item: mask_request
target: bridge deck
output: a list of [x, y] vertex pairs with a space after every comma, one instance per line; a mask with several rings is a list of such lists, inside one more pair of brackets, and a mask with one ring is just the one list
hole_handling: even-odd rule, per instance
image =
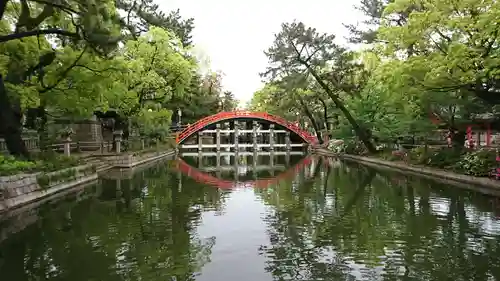
[[205, 152], [201, 153], [195, 152], [182, 152], [178, 155], [182, 156], [195, 157], [201, 154], [204, 156], [236, 156], [234, 155], [243, 156], [251, 156], [255, 154], [259, 155], [259, 156], [263, 155], [267, 156], [274, 155], [278, 156], [281, 155], [306, 155], [307, 153], [303, 151], [287, 151], [265, 152], [250, 152], [244, 151], [246, 152]]
[[[238, 144], [220, 144], [219, 147], [222, 148], [230, 148], [237, 147], [246, 148], [250, 148], [254, 147], [254, 144], [250, 144], [240, 143]], [[188, 149], [196, 149], [200, 147], [199, 144], [184, 144], [179, 146], [181, 147], [179, 148]], [[202, 144], [201, 147], [204, 148], [217, 148], [217, 144]], [[303, 143], [299, 144], [290, 144], [290, 147], [303, 147], [307, 146], [307, 143]], [[255, 145], [259, 148], [271, 147], [271, 145], [269, 144], [257, 144]], [[273, 147], [283, 147], [281, 148], [287, 147], [287, 144], [273, 144]]]
[[[206, 130], [200, 131], [200, 133], [217, 133], [217, 131], [218, 131], [222, 134], [234, 133], [236, 130], [239, 134], [248, 133], [252, 133], [255, 131], [251, 130], [245, 130], [241, 129], [235, 130], [226, 129], [228, 130], [222, 129], [218, 130]], [[265, 133], [272, 133], [270, 132], [277, 133], [285, 133], [288, 131], [284, 130], [256, 130], [257, 135], [258, 134]]]
[[268, 165], [262, 165], [254, 166], [250, 165], [246, 166], [228, 166], [224, 165], [226, 166], [221, 166], [199, 167], [198, 169], [205, 172], [226, 171], [239, 171], [243, 170], [248, 171], [266, 171], [270, 170], [283, 171], [287, 170], [285, 165], [276, 165], [272, 166]]

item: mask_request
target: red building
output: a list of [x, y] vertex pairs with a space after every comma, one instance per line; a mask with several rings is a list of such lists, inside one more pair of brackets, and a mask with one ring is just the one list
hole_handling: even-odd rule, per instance
[[[475, 116], [472, 121], [456, 124], [459, 130], [466, 132], [467, 136], [467, 140], [475, 145], [484, 146], [491, 146], [497, 143], [495, 136], [497, 132], [500, 131], [500, 121], [493, 114], [488, 113]], [[438, 125], [443, 131], [447, 133], [448, 129], [443, 121], [435, 114], [431, 114], [430, 118], [432, 123]]]

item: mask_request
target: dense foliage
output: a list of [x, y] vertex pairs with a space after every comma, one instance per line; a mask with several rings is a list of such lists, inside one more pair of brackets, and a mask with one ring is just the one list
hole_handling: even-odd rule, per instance
[[21, 139], [23, 117], [34, 111], [35, 121], [26, 122], [28, 127], [39, 132], [42, 146], [45, 144], [48, 119], [52, 118], [79, 119], [90, 118], [95, 111], [104, 112], [112, 111], [138, 128], [141, 134], [150, 135], [167, 134], [173, 117], [181, 110], [184, 120], [195, 120], [223, 109], [232, 111], [237, 103], [231, 93], [223, 93], [221, 86], [222, 75], [206, 69], [194, 53], [191, 33], [194, 27], [194, 19], [183, 19], [177, 9], [166, 15], [152, 0], [131, 1], [127, 0], [113, 1], [79, 0], [59, 1], [12, 0], [1, 2], [0, 10], [0, 135], [4, 136], [11, 155], [30, 157]]
[[54, 153], [43, 153], [45, 154], [34, 155], [32, 156], [33, 160], [31, 161], [19, 160], [12, 156], [8, 156], [0, 155], [0, 176], [12, 175], [22, 173], [47, 172], [51, 172], [75, 166], [83, 163], [79, 158], [61, 155]]
[[[308, 117], [306, 125], [317, 132], [325, 129], [337, 138], [357, 137], [368, 151], [375, 152], [376, 141], [392, 141], [402, 136], [427, 137], [439, 127], [449, 130], [456, 146], [463, 146], [465, 138], [465, 122], [472, 122], [481, 115], [496, 116], [500, 96], [498, 92], [500, 82], [499, 63], [499, 25], [494, 23], [500, 22], [500, 3], [492, 0], [453, 1], [443, 0], [430, 1], [422, 0], [377, 0], [373, 1], [361, 1], [360, 8], [368, 18], [358, 25], [346, 25], [352, 33], [349, 41], [366, 44], [358, 51], [352, 51], [335, 43], [335, 35], [323, 33], [298, 21], [282, 24], [282, 30], [276, 35], [274, 43], [265, 53], [269, 59], [269, 66], [262, 75], [266, 80], [266, 85], [254, 95], [249, 107], [298, 119], [303, 115]], [[431, 116], [440, 122], [431, 122]]]

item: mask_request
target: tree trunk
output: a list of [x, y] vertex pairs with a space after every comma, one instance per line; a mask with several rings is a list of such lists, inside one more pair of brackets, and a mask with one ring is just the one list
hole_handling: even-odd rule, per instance
[[376, 149], [367, 131], [359, 125], [355, 119], [344, 105], [340, 99], [324, 82], [313, 69], [307, 66], [310, 72], [318, 83], [325, 91], [335, 104], [337, 108], [339, 108], [347, 119], [353, 128], [356, 134], [363, 143], [368, 151], [371, 153], [376, 153]]
[[323, 98], [319, 97], [318, 97], [323, 107], [323, 115], [325, 127], [328, 132], [329, 132], [330, 128], [331, 128], [330, 123], [328, 116], [328, 108], [326, 104], [326, 103]]
[[0, 1], [0, 20], [4, 19], [3, 18], [4, 13], [6, 9], [7, 3], [10, 1], [8, 0], [4, 0]]
[[464, 147], [465, 142], [467, 133], [462, 131], [458, 131], [456, 132], [452, 132], [451, 137], [452, 147], [455, 149], [463, 149]]
[[40, 151], [47, 151], [48, 147], [48, 138], [47, 125], [48, 121], [47, 116], [45, 109], [45, 104], [42, 100], [41, 104], [38, 109], [38, 116], [40, 119], [40, 123], [37, 130], [38, 131], [39, 141], [39, 145]]
[[307, 115], [311, 122], [314, 129], [319, 142], [319, 144], [323, 144], [323, 141], [319, 127], [313, 115], [310, 111], [306, 104], [302, 98], [303, 97], [298, 96], [298, 99], [300, 103], [303, 108], [306, 115]]
[[13, 104], [11, 100], [8, 95], [7, 90], [4, 83], [3, 77], [4, 76], [0, 75], [0, 131], [3, 135], [8, 149], [10, 154], [16, 157], [20, 157], [28, 159], [30, 155], [22, 139], [21, 114], [20, 105]]

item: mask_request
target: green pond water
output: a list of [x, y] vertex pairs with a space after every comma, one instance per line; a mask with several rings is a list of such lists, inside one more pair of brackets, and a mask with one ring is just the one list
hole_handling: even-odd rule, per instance
[[360, 165], [339, 162], [335, 159], [293, 156], [263, 156], [240, 156], [236, 162], [234, 156], [193, 158], [166, 160], [129, 172], [106, 171], [101, 177], [99, 183], [36, 207], [19, 210], [0, 221], [0, 280], [99, 281], [131, 280], [158, 281], [187, 281], [354, 280], [500, 280], [500, 209], [495, 198], [416, 178], [407, 178], [402, 175], [376, 171]]

